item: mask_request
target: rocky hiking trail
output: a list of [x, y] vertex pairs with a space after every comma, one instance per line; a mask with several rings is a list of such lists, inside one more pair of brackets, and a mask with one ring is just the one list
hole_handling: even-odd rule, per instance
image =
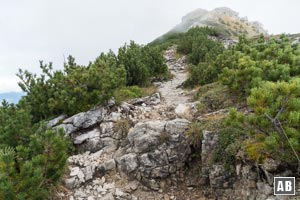
[[[190, 155], [191, 150], [184, 133], [188, 129], [190, 121], [186, 118], [190, 117], [195, 104], [189, 102], [190, 94], [180, 87], [187, 77], [186, 64], [186, 57], [176, 58], [176, 45], [167, 49], [164, 55], [168, 67], [173, 76], [172, 80], [154, 83], [158, 89], [153, 95], [124, 102], [118, 106], [111, 100], [106, 107], [97, 107], [89, 111], [80, 113], [68, 118], [62, 115], [48, 122], [48, 126], [55, 128], [62, 128], [71, 137], [78, 153], [68, 158], [68, 165], [69, 171], [64, 178], [64, 185], [57, 195], [59, 199], [82, 200], [150, 200], [189, 199], [181, 196], [180, 183], [184, 182], [183, 168]], [[194, 188], [187, 189], [184, 185], [184, 189], [189, 191]]]
[[204, 121], [198, 120], [217, 113], [223, 113], [223, 110], [209, 113], [197, 118], [195, 106], [200, 102], [191, 102], [194, 91], [185, 91], [181, 86], [187, 77], [185, 57], [176, 58], [176, 46], [172, 46], [166, 51], [164, 56], [170, 71], [173, 75], [173, 79], [165, 82], [156, 82], [157, 92], [149, 96], [131, 100], [118, 105], [112, 100], [104, 106], [94, 108], [86, 112], [82, 112], [70, 117], [62, 115], [48, 122], [48, 126], [54, 129], [63, 128], [76, 147], [76, 154], [68, 158], [68, 171], [63, 178], [63, 183], [56, 193], [55, 199], [78, 200], [190, 200], [213, 199], [278, 199], [273, 197], [272, 181], [274, 176], [293, 176], [292, 170], [284, 170], [278, 162], [268, 158], [263, 164], [258, 166], [247, 161], [241, 152], [238, 157], [232, 172], [228, 172], [224, 163], [214, 162], [214, 151], [218, 148], [219, 136], [218, 131], [203, 130], [200, 140], [201, 145], [196, 154], [189, 142], [186, 133], [195, 117], [201, 125]]
[[[193, 116], [190, 116], [192, 109], [194, 112], [194, 109], [196, 102], [190, 102], [190, 93], [182, 88], [182, 84], [184, 83], [188, 76], [187, 67], [187, 60], [185, 55], [179, 58], [176, 58], [176, 46], [172, 46], [164, 52], [164, 57], [169, 70], [173, 76], [171, 80], [164, 82], [154, 82], [154, 84], [157, 88], [158, 93], [155, 94], [159, 100], [156, 105], [150, 106], [152, 107], [147, 107], [145, 103], [140, 104], [145, 108], [137, 108], [142, 111], [136, 116], [140, 121], [155, 120], [163, 120], [178, 117], [186, 118], [190, 118]], [[134, 100], [128, 102], [132, 104], [137, 104], [142, 99], [136, 99]]]
[[170, 48], [166, 51], [164, 56], [168, 67], [173, 76], [173, 78], [169, 81], [162, 83], [159, 87], [159, 91], [164, 100], [164, 103], [169, 106], [177, 106], [177, 105], [186, 103], [189, 101], [189, 97], [185, 94], [185, 92], [181, 87], [184, 82], [187, 78], [188, 74], [186, 70], [186, 57], [184, 56], [178, 59], [176, 59], [176, 48], [175, 46], [171, 48]]

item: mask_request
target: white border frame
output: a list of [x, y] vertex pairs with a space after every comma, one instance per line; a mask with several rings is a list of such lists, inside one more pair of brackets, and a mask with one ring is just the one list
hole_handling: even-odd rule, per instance
[[[273, 194], [276, 196], [295, 196], [296, 188], [296, 184], [295, 177], [278, 177], [274, 177], [273, 184]], [[294, 193], [292, 194], [275, 194], [275, 190], [276, 192], [275, 187], [275, 179], [278, 179], [276, 178], [285, 179], [291, 179], [292, 178], [294, 181]]]

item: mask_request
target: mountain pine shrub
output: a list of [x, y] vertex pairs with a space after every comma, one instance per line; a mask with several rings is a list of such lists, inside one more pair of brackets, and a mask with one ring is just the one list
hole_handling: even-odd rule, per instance
[[300, 80], [298, 79], [293, 79], [288, 82], [282, 81], [274, 83], [275, 82], [264, 82], [258, 87], [252, 89], [250, 95], [247, 99], [247, 102], [252, 112], [246, 116], [236, 111], [231, 111], [230, 118], [231, 123], [227, 126], [238, 128], [247, 134], [247, 139], [243, 141], [243, 146], [250, 159], [260, 162], [267, 157], [273, 157], [273, 158], [291, 163], [299, 162], [300, 146], [299, 142], [300, 138]]
[[31, 200], [46, 199], [49, 195], [50, 190], [58, 183], [65, 170], [68, 149], [70, 148], [69, 141], [66, 139], [62, 130], [55, 132], [51, 130], [47, 130], [42, 124], [33, 125], [31, 122], [30, 107], [17, 107], [4, 101], [0, 107], [0, 194], [0, 199], [15, 200], [15, 199], [20, 200], [26, 199]]

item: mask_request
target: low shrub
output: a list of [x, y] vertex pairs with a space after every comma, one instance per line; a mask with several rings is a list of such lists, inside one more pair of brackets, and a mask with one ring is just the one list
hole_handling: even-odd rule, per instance
[[125, 87], [118, 89], [114, 92], [114, 97], [117, 103], [119, 103], [123, 101], [126, 101], [130, 99], [142, 97], [143, 95], [143, 89], [137, 86], [133, 86], [129, 87]]

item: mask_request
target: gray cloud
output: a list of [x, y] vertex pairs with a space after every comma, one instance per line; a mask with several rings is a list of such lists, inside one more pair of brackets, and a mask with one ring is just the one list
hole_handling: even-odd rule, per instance
[[61, 68], [63, 61], [63, 55], [73, 55], [79, 64], [86, 64], [97, 56], [102, 51], [106, 52], [110, 49], [117, 50], [117, 48], [130, 40], [134, 40], [139, 43], [146, 44], [167, 31], [180, 22], [182, 16], [197, 8], [211, 9], [222, 6], [227, 6], [239, 12], [241, 16], [248, 16], [249, 20], [257, 20], [263, 23], [270, 33], [279, 33], [286, 32], [295, 33], [300, 32], [299, 12], [300, 2], [296, 0], [285, 1], [281, 0], [276, 1], [270, 0], [261, 1], [255, 0], [251, 1], [223, 0], [187, 0], [183, 1], [177, 0], [112, 0], [108, 1], [100, 0], [30, 0], [24, 1], [20, 0], [0, 1], [0, 92], [18, 90], [15, 74], [20, 67], [27, 69], [34, 72], [39, 72], [38, 65], [38, 60], [53, 61], [55, 68]]

